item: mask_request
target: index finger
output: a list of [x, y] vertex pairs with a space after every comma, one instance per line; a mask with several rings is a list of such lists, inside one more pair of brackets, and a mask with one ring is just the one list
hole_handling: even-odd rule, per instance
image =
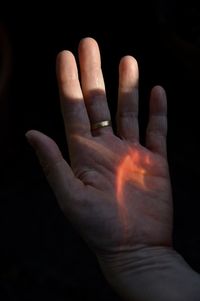
[[75, 59], [73, 54], [69, 51], [62, 51], [57, 58], [57, 76], [60, 95], [61, 104], [61, 108], [63, 116], [66, 134], [68, 143], [71, 144], [71, 138], [75, 135], [87, 136], [87, 137], [91, 136], [90, 125], [88, 116], [83, 97], [82, 91], [80, 86], [77, 67]]

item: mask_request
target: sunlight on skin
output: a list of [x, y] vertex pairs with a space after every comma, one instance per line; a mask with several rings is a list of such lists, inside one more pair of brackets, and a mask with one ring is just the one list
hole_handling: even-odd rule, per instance
[[[151, 168], [153, 167], [153, 163], [151, 158], [149, 154], [143, 152], [144, 151], [137, 147], [131, 148], [130, 146], [128, 153], [124, 154], [122, 160], [120, 160], [119, 164], [116, 169], [116, 181], [115, 179], [116, 186], [116, 190], [117, 208], [120, 220], [123, 226], [124, 236], [125, 242], [128, 231], [128, 224], [129, 212], [126, 205], [126, 198], [125, 193], [127, 184], [131, 184], [136, 190], [140, 191], [144, 191], [149, 190], [146, 181], [148, 176], [151, 172]], [[104, 161], [106, 157], [106, 161], [112, 164], [110, 165], [118, 163], [115, 161], [113, 151], [110, 150], [105, 146], [82, 136], [76, 135], [76, 140], [89, 149], [93, 152], [94, 151], [99, 154], [104, 156]]]
[[130, 150], [129, 154], [126, 155], [120, 164], [117, 169], [116, 186], [116, 193], [118, 204], [118, 208], [121, 221], [123, 224], [125, 230], [126, 230], [127, 224], [126, 222], [128, 215], [127, 209], [125, 203], [125, 198], [124, 193], [126, 184], [128, 183], [132, 183], [136, 188], [144, 190], [147, 190], [147, 187], [145, 183], [145, 175], [147, 175], [147, 169], [142, 165], [146, 165], [146, 167], [151, 164], [150, 163], [150, 159], [148, 155], [143, 156], [138, 150]]
[[[124, 203], [124, 192], [126, 183], [132, 182], [136, 188], [146, 190], [148, 189], [145, 183], [145, 175], [147, 175], [147, 169], [151, 165], [151, 161], [149, 155], [143, 153], [139, 150], [130, 148], [129, 153], [125, 155], [121, 162], [117, 168], [116, 183], [116, 192], [117, 198], [119, 205]], [[76, 140], [82, 144], [88, 147], [94, 151], [100, 154], [104, 154], [104, 155], [111, 163], [111, 159], [113, 159], [113, 152], [106, 147], [96, 142], [82, 136], [76, 135]]]
[[145, 184], [145, 176], [147, 173], [147, 169], [141, 166], [141, 161], [143, 161], [148, 165], [150, 164], [150, 160], [149, 156], [145, 156], [145, 158], [141, 158], [141, 154], [136, 150], [131, 150], [129, 154], [125, 156], [118, 168], [117, 173], [116, 184], [117, 188], [117, 199], [119, 203], [120, 204], [124, 202], [123, 199], [123, 193], [125, 184], [130, 181], [134, 183], [134, 185], [138, 186], [138, 188], [144, 189], [146, 190], [147, 188]]

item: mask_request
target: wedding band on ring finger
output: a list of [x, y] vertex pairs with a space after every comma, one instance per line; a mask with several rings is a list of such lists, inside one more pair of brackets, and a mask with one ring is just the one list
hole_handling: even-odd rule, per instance
[[103, 120], [105, 121], [97, 122], [91, 125], [91, 129], [94, 130], [105, 127], [111, 126], [111, 121], [109, 120]]

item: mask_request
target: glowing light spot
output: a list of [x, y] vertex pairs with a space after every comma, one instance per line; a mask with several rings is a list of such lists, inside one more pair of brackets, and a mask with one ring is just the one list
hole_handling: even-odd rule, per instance
[[144, 156], [139, 151], [135, 150], [129, 152], [124, 158], [121, 162], [117, 169], [116, 188], [116, 193], [118, 204], [119, 215], [124, 228], [125, 234], [126, 237], [128, 224], [127, 221], [127, 216], [129, 213], [126, 204], [125, 194], [127, 187], [127, 183], [131, 184], [135, 188], [141, 190], [146, 190], [147, 188], [145, 181], [145, 177], [147, 174], [147, 168], [151, 165], [150, 157]]
[[[139, 153], [137, 151], [128, 154], [123, 160], [119, 166], [118, 168], [117, 175], [117, 198], [120, 203], [124, 202], [123, 201], [123, 197], [124, 189], [125, 184], [130, 181], [136, 186], [145, 189], [145, 184], [144, 179], [145, 174], [147, 173], [145, 168], [142, 167], [141, 160]], [[149, 165], [149, 159], [147, 158], [145, 163]]]

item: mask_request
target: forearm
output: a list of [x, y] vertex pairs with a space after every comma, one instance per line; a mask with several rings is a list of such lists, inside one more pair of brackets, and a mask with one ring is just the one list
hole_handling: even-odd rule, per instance
[[146, 247], [144, 248], [139, 248], [130, 254], [129, 252], [121, 254], [117, 258], [112, 256], [99, 256], [98, 258], [102, 269], [108, 281], [116, 292], [125, 300], [138, 301], [180, 301], [200, 301], [200, 276], [194, 271], [190, 267], [178, 253], [171, 248], [159, 247]]

